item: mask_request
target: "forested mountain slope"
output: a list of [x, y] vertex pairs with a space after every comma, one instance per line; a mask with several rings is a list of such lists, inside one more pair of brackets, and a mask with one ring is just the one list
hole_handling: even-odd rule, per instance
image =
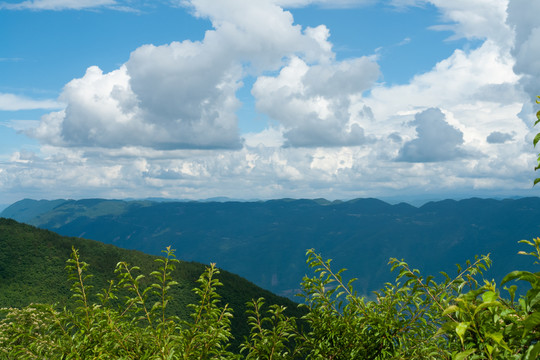
[[[0, 307], [21, 307], [33, 303], [57, 303], [59, 307], [74, 303], [71, 299], [70, 285], [65, 267], [73, 246], [79, 250], [82, 261], [90, 264], [88, 272], [94, 275], [90, 283], [96, 293], [107, 286], [107, 281], [115, 279], [114, 269], [118, 262], [125, 261], [134, 266], [139, 266], [148, 279], [149, 272], [157, 269], [158, 265], [154, 261], [155, 257], [138, 251], [128, 250], [86, 239], [64, 237], [50, 231], [40, 229], [8, 219], [0, 218]], [[285, 298], [280, 297], [260, 288], [236, 275], [222, 270], [218, 277], [224, 285], [217, 290], [222, 297], [222, 305], [227, 304], [235, 310], [232, 325], [233, 333], [237, 342], [242, 341], [244, 336], [249, 333], [245, 311], [247, 302], [260, 297], [266, 298], [268, 302], [287, 306], [291, 314], [301, 316], [296, 304]], [[171, 288], [173, 299], [168, 308], [173, 313], [185, 319], [191, 311], [186, 305], [194, 302], [198, 299], [191, 290], [199, 285], [195, 283], [206, 267], [198, 263], [180, 261], [172, 277], [180, 284]], [[94, 295], [92, 300], [97, 301]]]
[[[374, 199], [360, 199], [344, 202], [331, 202], [323, 200], [296, 200], [286, 199], [261, 202], [164, 202], [107, 200], [97, 199], [55, 201], [51, 210], [42, 202], [25, 200], [9, 207], [1, 214], [65, 235], [89, 238], [157, 255], [166, 246], [171, 245], [177, 249], [179, 258], [207, 263], [216, 262], [222, 268], [238, 274], [259, 285], [276, 293], [289, 296], [295, 292], [306, 270], [305, 263], [305, 251], [311, 247], [326, 257], [334, 259], [334, 266], [348, 268], [351, 275], [358, 278], [357, 290], [367, 294], [392, 278], [387, 265], [389, 257], [402, 258], [426, 273], [438, 274], [439, 270], [454, 274], [456, 265], [479, 254], [491, 253], [495, 265], [487, 276], [500, 280], [506, 273], [519, 266], [522, 259], [517, 256], [517, 241], [540, 235], [540, 198], [528, 198], [509, 200], [473, 199], [459, 201], [449, 200], [428, 203], [418, 208], [404, 203], [393, 205]], [[28, 220], [31, 211], [35, 215]]]

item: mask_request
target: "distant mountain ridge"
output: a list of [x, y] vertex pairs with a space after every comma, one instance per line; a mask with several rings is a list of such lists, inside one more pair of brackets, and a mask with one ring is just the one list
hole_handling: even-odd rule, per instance
[[403, 203], [392, 205], [377, 199], [360, 199], [332, 202], [322, 199], [287, 199], [251, 202], [164, 202], [91, 199], [79, 200], [58, 200], [48, 203], [24, 200], [5, 209], [1, 215], [57, 232], [63, 235], [89, 238], [123, 247], [157, 255], [165, 246], [171, 245], [177, 249], [179, 258], [206, 263], [217, 262], [220, 267], [240, 275], [257, 284], [278, 294], [290, 296], [297, 290], [302, 277], [306, 272], [305, 249], [314, 248], [326, 258], [333, 258], [334, 267], [348, 267], [350, 276], [358, 277], [358, 290], [367, 294], [393, 278], [386, 264], [390, 257], [403, 258], [413, 266], [434, 275], [442, 270], [454, 274], [456, 263], [463, 263], [477, 255], [491, 252], [494, 263], [488, 278], [499, 279], [505, 274], [520, 265], [521, 259], [517, 252], [520, 248], [516, 241], [540, 236], [540, 198], [527, 198], [499, 200], [472, 198], [458, 201], [450, 200], [430, 202], [418, 207]]

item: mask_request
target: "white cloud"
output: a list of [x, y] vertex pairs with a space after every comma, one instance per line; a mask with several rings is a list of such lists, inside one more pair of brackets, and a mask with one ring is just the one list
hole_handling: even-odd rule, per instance
[[301, 54], [309, 62], [326, 60], [335, 56], [331, 51], [331, 45], [326, 39], [329, 30], [323, 25], [313, 28], [302, 29], [301, 25], [295, 25], [292, 14], [267, 0], [257, 1], [239, 0], [222, 0], [218, 2], [211, 0], [193, 0], [185, 2], [193, 9], [194, 15], [210, 19], [215, 30], [206, 32], [204, 43], [213, 51], [209, 54], [213, 59], [217, 56], [223, 56], [225, 62], [232, 59], [250, 63], [253, 68], [260, 71], [277, 70], [282, 66], [282, 59], [293, 54]]
[[[94, 146], [108, 148], [118, 148], [130, 145], [158, 148], [206, 148], [239, 147], [240, 142], [237, 132], [234, 111], [236, 104], [235, 99], [220, 98], [221, 93], [215, 89], [216, 97], [202, 97], [196, 93], [196, 82], [190, 82], [187, 76], [178, 83], [169, 87], [166, 80], [163, 85], [158, 82], [174, 75], [161, 68], [161, 73], [152, 72], [148, 75], [155, 84], [147, 80], [138, 95], [132, 91], [131, 79], [125, 65], [119, 69], [105, 74], [97, 67], [90, 67], [83, 78], [73, 80], [65, 86], [61, 99], [68, 104], [65, 111], [49, 114], [43, 117], [39, 127], [27, 133], [46, 143], [69, 146]], [[232, 107], [229, 117], [220, 115], [219, 110], [213, 108], [216, 104], [225, 108]], [[190, 96], [194, 99], [190, 104]], [[153, 75], [162, 77], [156, 79]], [[135, 86], [141, 85], [135, 81]], [[178, 93], [183, 89], [185, 93]], [[213, 84], [217, 87], [222, 84]]]
[[463, 133], [446, 122], [444, 114], [438, 108], [431, 108], [415, 115], [415, 120], [410, 124], [416, 127], [417, 137], [410, 141], [406, 142], [400, 150], [397, 160], [408, 162], [436, 162], [441, 161], [454, 160], [465, 156], [466, 154], [461, 147], [463, 143]]
[[[526, 141], [532, 129], [517, 117], [524, 97], [519, 82], [536, 77], [536, 27], [531, 15], [518, 25], [519, 16], [526, 16], [526, 2], [511, 2], [507, 26], [504, 1], [431, 1], [458, 37], [487, 39], [478, 47], [470, 50], [459, 49], [425, 73], [416, 75], [407, 85], [390, 86], [376, 82], [380, 72], [373, 57], [336, 61], [327, 27], [304, 28], [295, 24], [291, 14], [277, 6], [305, 6], [309, 1], [232, 1], [193, 0], [187, 3], [197, 16], [208, 18], [214, 26], [200, 42], [186, 41], [159, 46], [147, 45], [135, 50], [126, 64], [108, 74], [92, 66], [84, 76], [67, 84], [62, 95], [67, 109], [46, 115], [32, 134], [45, 144], [39, 154], [18, 151], [9, 165], [0, 165], [0, 188], [13, 194], [18, 188], [26, 197], [44, 189], [53, 197], [123, 197], [166, 196], [178, 198], [205, 198], [222, 195], [245, 198], [306, 197], [349, 198], [353, 197], [410, 194], [497, 191], [529, 189], [534, 155]], [[235, 93], [248, 73], [257, 79], [252, 89], [258, 110], [274, 119], [263, 132], [244, 134], [241, 142], [234, 113], [240, 104]], [[517, 37], [513, 53], [508, 42], [514, 26]], [[421, 1], [407, 1], [407, 6], [421, 5]], [[324, 6], [323, 1], [309, 3]]]
[[2, 124], [3, 125], [14, 130], [18, 132], [24, 132], [30, 129], [34, 128], [39, 125], [39, 121], [37, 120], [11, 120], [7, 121]]
[[170, 131], [169, 135], [178, 140], [170, 142], [172, 148], [191, 147], [210, 148], [214, 147], [237, 148], [241, 146], [237, 126], [236, 110], [241, 106], [235, 95], [236, 91], [241, 85], [242, 69], [239, 65], [211, 53], [214, 48], [204, 43], [194, 43], [186, 41], [158, 47], [146, 45], [133, 52], [126, 66], [130, 79], [130, 85], [134, 92], [141, 111], [140, 116], [155, 127], [161, 127], [163, 131]]
[[516, 61], [514, 69], [517, 73], [522, 75], [521, 84], [523, 88], [530, 98], [533, 98], [540, 93], [540, 25], [538, 21], [538, 14], [540, 11], [540, 3], [521, 0], [514, 0], [509, 2], [508, 11], [508, 24], [515, 29], [515, 41], [512, 53], [515, 57]]
[[310, 66], [301, 59], [294, 57], [280, 72], [277, 76], [263, 76], [258, 78], [253, 87], [252, 92], [256, 100], [257, 109], [280, 123], [284, 128], [285, 145], [295, 147], [342, 146], [354, 146], [366, 144], [370, 141], [359, 124], [353, 121], [353, 115], [350, 111], [350, 96], [361, 93], [373, 85], [379, 74], [378, 65], [369, 58], [360, 58], [338, 62]]
[[256, 133], [249, 133], [243, 134], [244, 142], [247, 147], [257, 147], [261, 146], [266, 147], [281, 147], [284, 143], [283, 133], [283, 129], [272, 128], [267, 128], [260, 132]]
[[492, 131], [494, 132], [490, 133], [486, 139], [488, 143], [493, 144], [501, 144], [511, 140], [514, 138], [514, 135], [509, 133], [505, 133], [497, 131]]
[[494, 41], [501, 45], [509, 46], [512, 39], [512, 34], [511, 30], [506, 24], [508, 0], [455, 0], [451, 1], [443, 0], [431, 0], [430, 2], [436, 6], [442, 12], [444, 20], [450, 22], [450, 24], [434, 26], [434, 29], [447, 30], [451, 30], [455, 32], [454, 38], [464, 37], [469, 38], [489, 39]]
[[[465, 138], [467, 142], [467, 127], [481, 128], [492, 123], [479, 122], [479, 118], [484, 118], [482, 111], [490, 110], [495, 108], [518, 103], [522, 99], [514, 92], [502, 93], [503, 99], [497, 99], [501, 94], [501, 89], [512, 89], [519, 82], [519, 76], [515, 75], [512, 69], [514, 63], [510, 54], [491, 41], [486, 41], [478, 48], [467, 52], [458, 49], [448, 58], [436, 64], [432, 70], [414, 77], [409, 84], [393, 86], [379, 86], [372, 89], [370, 96], [359, 100], [359, 107], [366, 105], [372, 110], [376, 119], [387, 119], [395, 117], [396, 121], [380, 123], [372, 123], [373, 130], [389, 134], [397, 130], [395, 126], [401, 121], [408, 120], [407, 116], [430, 107], [437, 107], [454, 113], [456, 122], [461, 123], [458, 128], [465, 133]], [[516, 114], [509, 113], [505, 115], [509, 119]], [[485, 139], [489, 130], [486, 134], [481, 136]]]
[[5, 93], [0, 93], [0, 111], [17, 111], [22, 110], [45, 109], [55, 109], [62, 108], [64, 105], [54, 100], [49, 99], [39, 100], [13, 94]]
[[463, 38], [489, 39], [496, 42], [502, 46], [510, 46], [513, 37], [512, 30], [506, 23], [508, 0], [454, 0], [450, 1], [446, 0], [391, 0], [389, 3], [398, 8], [405, 8], [415, 6], [423, 7], [428, 4], [435, 6], [441, 12], [441, 18], [439, 19], [442, 23], [431, 27], [431, 30], [452, 31], [453, 35], [448, 40]]
[[61, 96], [67, 105], [65, 112], [44, 117], [41, 126], [31, 133], [45, 143], [72, 146], [93, 146], [115, 148], [126, 146], [142, 146], [160, 149], [197, 148], [241, 148], [241, 142], [235, 113], [241, 104], [235, 95], [246, 73], [279, 69], [284, 58], [297, 54], [308, 61], [327, 62], [332, 60], [331, 44], [327, 41], [328, 31], [324, 26], [304, 29], [293, 23], [292, 14], [269, 2], [223, 0], [219, 2], [204, 0], [193, 0], [190, 4], [197, 16], [208, 17], [216, 28], [206, 32], [203, 41], [195, 42], [187, 40], [160, 46], [144, 45], [133, 51], [128, 62], [119, 69], [105, 74], [97, 67], [90, 67], [84, 76], [67, 84]]
[[[396, 164], [396, 172], [408, 181], [399, 186], [405, 188], [413, 186], [409, 181], [427, 181], [426, 189], [465, 188], [470, 186], [477, 191], [489, 188], [519, 186], [530, 188], [530, 182], [526, 181], [533, 159], [530, 148], [525, 142], [530, 136], [530, 127], [518, 118], [524, 94], [518, 90], [520, 78], [513, 70], [515, 62], [505, 41], [501, 42], [488, 38], [476, 49], [464, 51], [458, 49], [447, 59], [440, 62], [429, 71], [414, 77], [408, 85], [386, 86], [382, 84], [373, 88], [368, 96], [359, 97], [352, 101], [352, 108], [357, 110], [367, 107], [372, 111], [375, 121], [364, 121], [363, 126], [367, 134], [376, 134], [381, 141], [370, 146], [378, 168], [386, 162], [391, 165], [391, 159], [412, 160], [417, 161], [435, 160], [440, 162], [430, 162], [429, 167], [400, 163]], [[438, 152], [434, 143], [430, 160], [428, 150], [423, 144], [411, 122], [413, 115], [430, 108], [440, 108], [445, 115], [445, 122], [455, 130], [449, 132], [455, 134], [452, 144], [447, 143], [448, 138], [440, 137], [439, 141], [447, 151], [459, 158], [455, 161], [445, 163], [445, 156]], [[437, 121], [430, 123], [426, 118], [425, 128], [437, 129]], [[430, 139], [435, 140], [439, 136], [435, 132]], [[510, 138], [496, 134], [512, 134]], [[500, 146], [500, 141], [504, 141], [504, 146]], [[491, 181], [480, 181], [487, 178]], [[385, 144], [381, 139], [387, 139]]]
[[117, 5], [117, 1], [113, 0], [29, 0], [27, 1], [23, 1], [19, 3], [14, 3], [0, 2], [0, 9], [17, 10], [62, 10], [71, 9], [78, 10], [90, 8], [94, 8]]

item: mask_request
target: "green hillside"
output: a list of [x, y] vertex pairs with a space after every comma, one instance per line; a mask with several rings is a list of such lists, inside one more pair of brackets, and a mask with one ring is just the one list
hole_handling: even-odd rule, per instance
[[[43, 230], [8, 219], [0, 218], [0, 307], [22, 307], [32, 303], [56, 303], [60, 307], [70, 304], [70, 285], [65, 267], [73, 246], [78, 249], [82, 260], [90, 264], [89, 271], [93, 276], [91, 283], [94, 287], [95, 292], [107, 286], [107, 281], [115, 278], [114, 270], [117, 263], [123, 261], [139, 266], [143, 274], [148, 274], [157, 268], [155, 257], [138, 251], [123, 249], [96, 241], [61, 236], [50, 231]], [[234, 317], [232, 321], [232, 331], [235, 338], [234, 346], [249, 332], [245, 312], [245, 303], [263, 296], [270, 303], [286, 305], [291, 315], [300, 315], [297, 305], [289, 300], [275, 295], [258, 287], [242, 278], [226, 271], [221, 271], [219, 278], [224, 285], [218, 289], [222, 304], [228, 304], [234, 311]], [[186, 304], [196, 302], [196, 297], [192, 290], [197, 286], [196, 281], [204, 271], [205, 266], [198, 263], [181, 261], [172, 276], [180, 284], [172, 288], [171, 292], [173, 299], [169, 306], [171, 312], [186, 319], [189, 311]]]

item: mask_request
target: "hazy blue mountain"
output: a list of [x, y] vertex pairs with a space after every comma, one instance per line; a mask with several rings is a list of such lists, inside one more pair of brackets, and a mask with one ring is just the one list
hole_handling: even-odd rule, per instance
[[358, 278], [358, 290], [366, 294], [394, 278], [386, 266], [390, 257], [403, 258], [413, 266], [431, 274], [443, 271], [454, 274], [456, 263], [462, 263], [478, 254], [491, 252], [494, 265], [488, 277], [500, 280], [504, 274], [518, 267], [522, 268], [517, 241], [540, 236], [540, 198], [530, 198], [499, 200], [475, 198], [457, 201], [451, 200], [430, 202], [418, 207], [403, 203], [392, 205], [376, 199], [358, 199], [349, 201], [303, 200], [286, 199], [254, 202], [174, 202], [126, 201], [94, 199], [64, 202], [50, 210], [31, 218], [24, 212], [12, 212], [12, 207], [20, 207], [17, 203], [6, 209], [2, 214], [22, 221], [66, 235], [95, 239], [122, 247], [158, 255], [168, 244], [177, 249], [179, 258], [207, 263], [216, 262], [220, 266], [278, 294], [287, 295], [294, 293], [307, 269], [305, 265], [305, 250], [313, 247], [326, 258], [332, 258], [335, 268], [346, 267], [350, 275]]
[[48, 212], [52, 210], [59, 205], [67, 201], [60, 199], [51, 201], [47, 200], [40, 200], [24, 199], [6, 207], [1, 214], [2, 217], [16, 219], [21, 222], [28, 222], [40, 215], [44, 213]]

